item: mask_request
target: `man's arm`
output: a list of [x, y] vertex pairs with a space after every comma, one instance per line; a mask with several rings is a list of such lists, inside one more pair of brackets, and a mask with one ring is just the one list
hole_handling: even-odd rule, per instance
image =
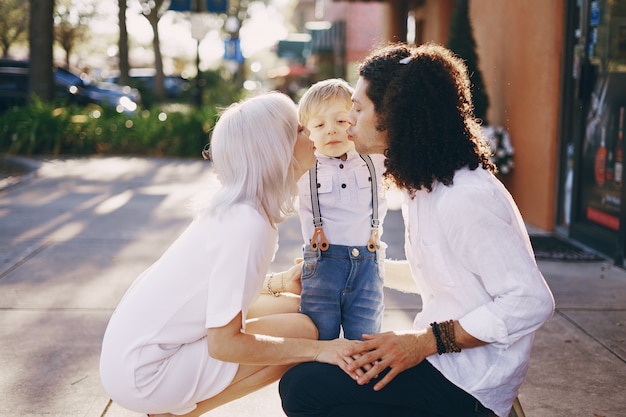
[[[437, 353], [437, 342], [431, 327], [427, 329], [403, 332], [389, 332], [372, 335], [364, 335], [364, 343], [355, 346], [351, 349], [344, 351], [344, 355], [355, 359], [348, 364], [346, 372], [355, 379], [358, 384], [363, 385], [368, 383], [386, 369], [390, 368], [389, 372], [379, 381], [375, 385], [373, 389], [377, 391], [382, 389], [401, 372], [422, 362], [426, 357]], [[472, 336], [464, 330], [458, 321], [454, 321], [454, 335], [456, 345], [462, 349], [471, 348], [485, 345], [486, 343]], [[366, 371], [363, 375], [355, 376], [354, 372], [360, 369]]]

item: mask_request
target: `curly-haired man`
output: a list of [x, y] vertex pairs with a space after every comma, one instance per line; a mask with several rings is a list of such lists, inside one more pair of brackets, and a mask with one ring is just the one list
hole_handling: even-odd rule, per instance
[[[413, 329], [369, 335], [337, 354], [345, 357], [339, 366], [306, 362], [293, 368], [281, 379], [280, 390], [285, 412], [289, 417], [302, 416], [507, 416], [527, 371], [535, 331], [551, 317], [555, 306], [552, 294], [536, 264], [527, 231], [518, 209], [509, 193], [496, 177], [488, 146], [480, 134], [479, 124], [474, 116], [468, 75], [464, 62], [446, 48], [431, 44], [415, 47], [395, 43], [376, 49], [361, 63], [349, 118], [349, 132], [359, 153], [383, 153], [386, 157], [386, 174], [406, 195], [403, 211], [406, 233], [405, 251], [411, 274], [420, 291], [424, 307], [415, 317]], [[386, 273], [386, 285], [392, 286], [394, 274]]]

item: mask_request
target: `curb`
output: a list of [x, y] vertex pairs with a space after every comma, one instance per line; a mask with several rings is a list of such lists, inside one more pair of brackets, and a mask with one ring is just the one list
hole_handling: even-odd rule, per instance
[[5, 155], [0, 155], [0, 168], [4, 168], [11, 173], [4, 178], [0, 178], [0, 191], [2, 191], [22, 183], [29, 181], [37, 176], [37, 172], [41, 165], [39, 161], [31, 159], [20, 157]]

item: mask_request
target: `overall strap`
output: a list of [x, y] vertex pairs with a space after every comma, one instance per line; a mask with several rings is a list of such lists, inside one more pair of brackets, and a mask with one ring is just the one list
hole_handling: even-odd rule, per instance
[[371, 220], [372, 232], [368, 244], [368, 250], [371, 252], [375, 252], [379, 247], [379, 233], [378, 229], [380, 224], [378, 216], [378, 186], [375, 168], [370, 156], [368, 155], [360, 155], [366, 164], [368, 168], [370, 175], [372, 202], [372, 215]]
[[324, 234], [322, 226], [322, 220], [320, 210], [317, 183], [317, 161], [316, 165], [309, 170], [310, 188], [312, 212], [313, 216], [314, 232], [312, 237], [310, 246], [312, 250], [317, 250], [319, 246], [322, 251], [326, 251], [329, 247], [329, 243]]
[[[317, 250], [319, 246], [322, 251], [326, 251], [329, 247], [329, 243], [324, 234], [322, 224], [323, 224], [320, 211], [317, 180], [317, 162], [315, 167], [309, 170], [311, 201], [314, 228], [314, 232], [312, 237], [310, 246], [312, 250]], [[372, 232], [367, 247], [370, 252], [375, 252], [379, 247], [379, 238], [378, 197], [378, 188], [376, 173], [374, 165], [369, 155], [359, 155], [367, 165], [370, 174], [370, 178], [372, 201], [372, 211], [371, 222]]]

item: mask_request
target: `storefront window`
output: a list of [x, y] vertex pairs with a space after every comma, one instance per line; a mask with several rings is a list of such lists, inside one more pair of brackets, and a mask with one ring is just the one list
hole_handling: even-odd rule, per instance
[[588, 16], [588, 33], [586, 51], [590, 66], [590, 77], [589, 82], [592, 90], [587, 108], [583, 140], [581, 176], [581, 220], [615, 231], [619, 232], [623, 197], [623, 183], [626, 179], [624, 169], [624, 111], [626, 104], [626, 0], [610, 1], [591, 1]]

